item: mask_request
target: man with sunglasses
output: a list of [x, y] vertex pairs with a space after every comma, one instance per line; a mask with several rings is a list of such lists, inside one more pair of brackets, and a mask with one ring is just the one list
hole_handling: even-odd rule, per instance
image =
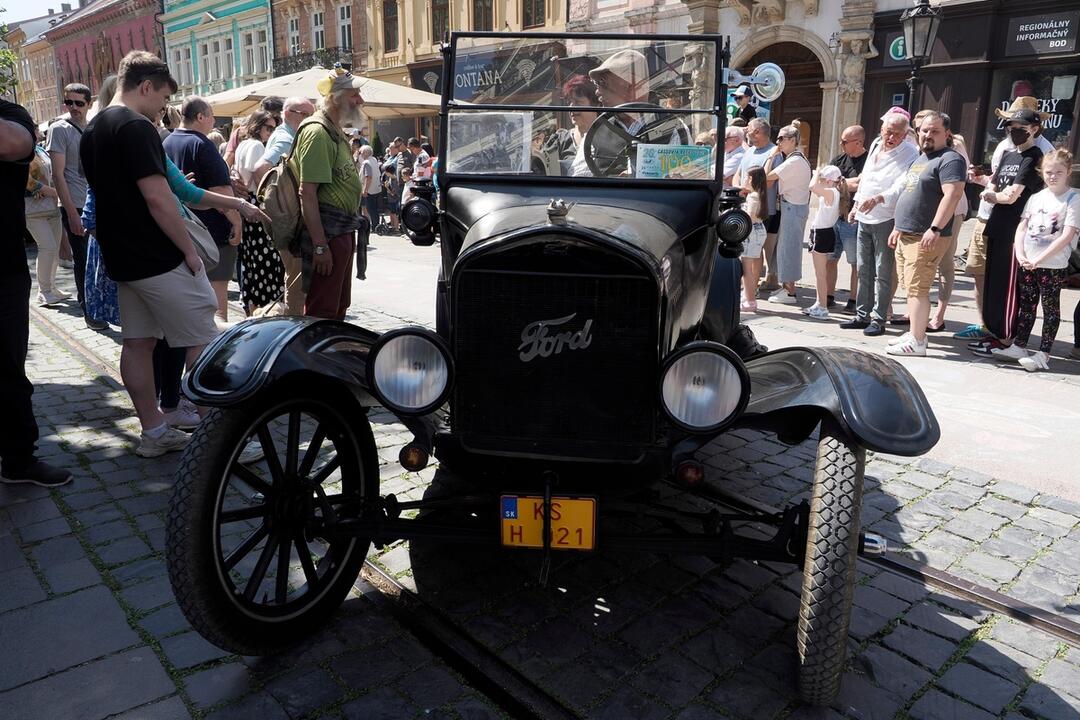
[[64, 102], [68, 117], [59, 119], [49, 127], [45, 148], [51, 159], [56, 188], [62, 210], [61, 216], [63, 227], [72, 251], [78, 303], [83, 310], [86, 326], [94, 330], [102, 330], [108, 327], [107, 323], [85, 314], [84, 285], [87, 250], [87, 240], [80, 219], [86, 197], [87, 183], [79, 155], [79, 147], [86, 124], [86, 116], [91, 100], [91, 91], [87, 86], [79, 83], [72, 83], [64, 86]]

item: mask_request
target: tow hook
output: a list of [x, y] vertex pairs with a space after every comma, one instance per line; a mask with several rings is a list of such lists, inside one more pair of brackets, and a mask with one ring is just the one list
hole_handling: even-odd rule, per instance
[[858, 554], [866, 556], [884, 556], [888, 551], [888, 544], [887, 539], [877, 533], [867, 532], [861, 532], [859, 539]]

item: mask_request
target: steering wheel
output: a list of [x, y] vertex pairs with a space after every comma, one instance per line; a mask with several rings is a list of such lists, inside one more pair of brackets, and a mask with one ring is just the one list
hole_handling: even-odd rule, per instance
[[[618, 119], [618, 115], [631, 111], [641, 112], [660, 107], [650, 103], [624, 103], [598, 115], [583, 138], [583, 152], [585, 161], [593, 176], [618, 175], [625, 171], [630, 157], [636, 155], [636, 148], [639, 143], [654, 144], [668, 144], [673, 133], [677, 133], [682, 144], [691, 145], [690, 132], [678, 114], [664, 114], [646, 123], [634, 133], [630, 133]], [[597, 133], [603, 131], [598, 143]]]

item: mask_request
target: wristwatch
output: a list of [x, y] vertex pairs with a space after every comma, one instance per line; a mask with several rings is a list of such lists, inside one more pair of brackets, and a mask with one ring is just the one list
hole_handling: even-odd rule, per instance
[[328, 251], [328, 246], [324, 245], [314, 245], [314, 254], [320, 256], [324, 254]]
[[929, 229], [936, 234], [940, 234], [942, 232], [942, 228], [932, 225]]

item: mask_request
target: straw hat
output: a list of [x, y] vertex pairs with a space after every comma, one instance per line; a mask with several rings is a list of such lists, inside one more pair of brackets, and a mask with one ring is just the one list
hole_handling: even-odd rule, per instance
[[1051, 113], [1041, 112], [1038, 111], [1038, 102], [1036, 98], [1032, 96], [1021, 96], [1014, 99], [1008, 109], [1003, 111], [999, 108], [995, 108], [995, 113], [1000, 119], [1009, 120], [1016, 111], [1023, 110], [1029, 110], [1038, 114], [1040, 121], [1044, 121], [1051, 116]]

